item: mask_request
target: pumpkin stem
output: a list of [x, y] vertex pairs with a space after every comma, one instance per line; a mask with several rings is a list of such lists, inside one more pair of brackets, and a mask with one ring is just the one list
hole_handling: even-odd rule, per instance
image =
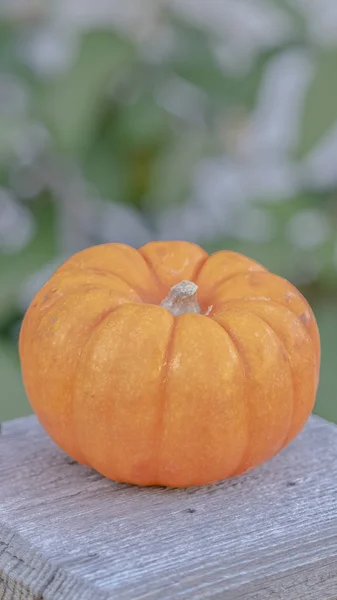
[[191, 313], [202, 314], [201, 308], [197, 300], [197, 293], [198, 287], [195, 283], [185, 280], [173, 286], [165, 299], [161, 302], [161, 306], [165, 308], [175, 316], [178, 316], [187, 313]]

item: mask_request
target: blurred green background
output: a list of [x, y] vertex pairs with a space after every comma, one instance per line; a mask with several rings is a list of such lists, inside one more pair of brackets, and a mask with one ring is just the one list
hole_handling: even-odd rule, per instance
[[0, 421], [30, 413], [22, 385], [16, 346], [22, 315], [36, 291], [67, 256], [87, 246], [108, 241], [120, 241], [138, 246], [151, 239], [185, 239], [202, 244], [207, 250], [234, 249], [252, 257], [299, 286], [313, 306], [320, 325], [323, 349], [321, 384], [315, 412], [337, 422], [336, 382], [337, 282], [337, 0], [122, 0], [0, 0]]

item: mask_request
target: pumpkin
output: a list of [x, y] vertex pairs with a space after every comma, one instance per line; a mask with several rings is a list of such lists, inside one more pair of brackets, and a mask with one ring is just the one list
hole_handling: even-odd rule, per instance
[[313, 408], [319, 378], [320, 344], [318, 328], [311, 307], [294, 286], [245, 256], [229, 251], [220, 251], [210, 256], [195, 243], [175, 242], [150, 242], [138, 250], [123, 244], [106, 244], [80, 251], [61, 266], [32, 301], [23, 321], [19, 346], [24, 384], [32, 406], [42, 425], [57, 444], [77, 461], [95, 469], [108, 478], [142, 485], [197, 486], [240, 474], [266, 462], [283, 448], [299, 433]]

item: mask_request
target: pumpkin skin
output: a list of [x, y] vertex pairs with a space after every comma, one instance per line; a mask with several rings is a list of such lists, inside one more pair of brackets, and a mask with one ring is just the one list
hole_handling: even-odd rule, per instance
[[[107, 244], [89, 248], [75, 255], [60, 267], [34, 298], [23, 320], [19, 345], [24, 384], [31, 404], [42, 425], [57, 444], [77, 461], [95, 469], [108, 478], [141, 485], [197, 486], [240, 474], [265, 462], [287, 445], [302, 429], [314, 405], [320, 369], [320, 341], [316, 320], [308, 303], [294, 286], [245, 256], [229, 251], [221, 251], [209, 256], [197, 245], [185, 242], [152, 242], [137, 250], [122, 244]], [[161, 304], [172, 287], [184, 280], [194, 281], [198, 287], [197, 298], [202, 314], [185, 313], [175, 316]]]

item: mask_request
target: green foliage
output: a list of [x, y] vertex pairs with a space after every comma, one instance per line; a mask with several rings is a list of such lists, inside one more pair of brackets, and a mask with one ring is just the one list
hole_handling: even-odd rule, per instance
[[15, 346], [7, 340], [0, 338], [0, 378], [2, 389], [2, 396], [0, 402], [0, 412], [1, 420], [7, 420], [29, 414], [31, 410], [26, 397], [21, 379], [19, 375], [19, 364]]
[[319, 391], [315, 408], [315, 413], [331, 421], [337, 421], [335, 394], [336, 385], [335, 382], [335, 372], [336, 368], [335, 361], [335, 353], [337, 322], [336, 302], [323, 298], [315, 302], [313, 306], [320, 330], [322, 345], [322, 359], [320, 383]]
[[39, 93], [39, 110], [49, 125], [60, 150], [79, 153], [86, 148], [95, 129], [95, 125], [108, 90], [113, 88], [130, 65], [134, 56], [133, 50], [129, 43], [107, 30], [89, 32], [83, 35], [75, 64], [63, 75], [41, 86]]
[[274, 0], [275, 5], [279, 7], [289, 17], [290, 21], [295, 33], [297, 34], [297, 38], [307, 40], [305, 19], [304, 14], [300, 11], [300, 7], [296, 3], [291, 0]]
[[275, 53], [275, 49], [262, 52], [257, 57], [252, 67], [248, 72], [238, 73], [227, 70], [221, 66], [215, 55], [212, 45], [220, 40], [213, 40], [203, 31], [183, 21], [177, 21], [175, 29], [177, 44], [170, 66], [176, 74], [185, 79], [206, 93], [211, 104], [221, 111], [227, 108], [242, 106], [250, 109], [254, 106], [261, 76], [268, 61]]
[[1, 276], [0, 299], [0, 328], [17, 313], [18, 307], [17, 301], [21, 287], [26, 278], [41, 268], [55, 256], [56, 247], [54, 215], [54, 207], [48, 199], [44, 198], [40, 198], [34, 202], [32, 209], [36, 223], [36, 232], [29, 245], [19, 252], [10, 254], [0, 254], [0, 270]]
[[298, 149], [298, 154], [301, 158], [306, 156], [337, 124], [337, 47], [326, 50], [322, 50], [318, 52], [314, 64], [314, 72], [313, 77], [308, 89], [304, 105], [300, 127], [300, 139]]
[[172, 205], [180, 203], [188, 197], [194, 167], [203, 154], [205, 142], [205, 137], [198, 132], [194, 131], [187, 131], [181, 139], [174, 139], [171, 144], [164, 148], [162, 152], [158, 154], [154, 163], [150, 182], [148, 204], [148, 209], [152, 210], [157, 212]]
[[[335, 261], [335, 249], [337, 245], [337, 216], [334, 212], [334, 203], [326, 202], [319, 208], [317, 202], [317, 197], [312, 194], [304, 194], [287, 201], [257, 202], [253, 205], [263, 212], [271, 225], [271, 233], [267, 240], [253, 241], [235, 237], [228, 237], [214, 240], [205, 247], [211, 252], [224, 248], [242, 253], [261, 263], [270, 270], [291, 281], [296, 285], [308, 281], [312, 282], [312, 272], [314, 272], [314, 281], [317, 281], [316, 265], [319, 265], [319, 276], [320, 288], [328, 294], [337, 289], [337, 271]], [[313, 210], [317, 215], [327, 216], [331, 226], [331, 232], [322, 242], [316, 245], [302, 246], [296, 243], [295, 235], [290, 236], [290, 231], [293, 220], [296, 216]], [[297, 237], [301, 237], [300, 230]], [[240, 219], [240, 212], [237, 218]]]
[[[23, 283], [61, 253], [80, 249], [75, 245], [71, 248], [72, 229], [84, 228], [80, 244], [89, 245], [99, 238], [98, 223], [102, 223], [101, 203], [95, 203], [97, 198], [135, 208], [135, 218], [160, 235], [165, 235], [165, 215], [171, 209], [186, 211], [194, 199], [194, 177], [204, 160], [234, 164], [233, 173], [241, 172], [240, 184], [247, 192], [247, 203], [235, 206], [230, 217], [224, 211], [223, 233], [221, 229], [221, 205], [233, 205], [232, 188], [225, 185], [222, 194], [219, 168], [216, 182], [209, 178], [203, 203], [206, 237], [198, 224], [194, 238], [210, 251], [227, 248], [246, 254], [302, 287], [316, 309], [322, 334], [323, 350], [322, 382], [317, 407], [319, 413], [337, 421], [337, 409], [331, 401], [336, 391], [333, 357], [337, 291], [337, 218], [336, 185], [331, 180], [314, 185], [301, 171], [302, 162], [333, 130], [337, 123], [337, 39], [325, 46], [314, 41], [308, 23], [309, 6], [303, 10], [291, 0], [272, 0], [270, 10], [273, 4], [289, 26], [283, 38], [258, 43], [258, 30], [248, 24], [246, 35], [229, 10], [223, 37], [204, 26], [166, 10], [158, 13], [157, 34], [144, 41], [138, 30], [127, 34], [124, 29], [111, 28], [109, 18], [104, 29], [77, 24], [75, 35], [78, 45], [77, 55], [62, 72], [46, 76], [28, 66], [23, 49], [27, 40], [34, 40], [46, 26], [64, 27], [46, 7], [31, 20], [26, 16], [0, 23], [0, 77], [10, 75], [27, 92], [28, 106], [20, 111], [12, 111], [1, 80], [0, 105], [0, 183], [16, 190], [15, 173], [30, 176], [41, 182], [37, 193], [19, 185], [17, 201], [25, 203], [35, 218], [36, 232], [27, 246], [15, 253], [0, 252], [0, 379], [12, 404], [0, 407], [0, 420], [28, 412], [21, 383], [13, 331], [23, 314], [19, 298]], [[272, 130], [268, 101], [261, 99], [261, 86], [272, 60], [295, 48], [312, 60], [312, 76], [299, 109], [299, 123], [290, 118], [297, 147], [275, 148], [270, 155], [257, 145], [247, 149], [245, 144], [256, 114], [263, 130], [263, 113]], [[264, 164], [268, 178], [269, 161], [291, 166], [296, 191], [279, 200], [277, 191], [266, 200], [258, 201], [245, 180]], [[316, 243], [302, 244], [296, 238], [296, 219], [304, 213], [313, 210], [327, 218], [329, 232]], [[271, 227], [268, 235], [251, 234], [249, 218], [252, 210], [259, 210]], [[32, 124], [44, 126], [49, 135], [49, 142], [41, 149], [35, 147], [29, 133]], [[210, 235], [208, 202], [213, 202], [213, 193], [219, 202], [216, 234]], [[219, 56], [219, 47], [229, 49], [224, 61]], [[70, 247], [61, 247], [65, 237], [70, 241]], [[60, 223], [71, 233], [64, 237]], [[226, 218], [233, 218], [233, 227], [229, 227]], [[145, 23], [152, 23], [153, 15], [149, 15]]]
[[129, 105], [116, 100], [106, 106], [106, 110], [101, 113], [94, 137], [81, 162], [89, 180], [95, 185], [102, 196], [115, 201], [133, 204], [139, 208], [142, 206], [142, 196], [147, 192], [154, 163], [163, 148], [168, 144], [171, 137], [168, 115], [164, 109], [158, 106], [151, 94], [145, 92]]

